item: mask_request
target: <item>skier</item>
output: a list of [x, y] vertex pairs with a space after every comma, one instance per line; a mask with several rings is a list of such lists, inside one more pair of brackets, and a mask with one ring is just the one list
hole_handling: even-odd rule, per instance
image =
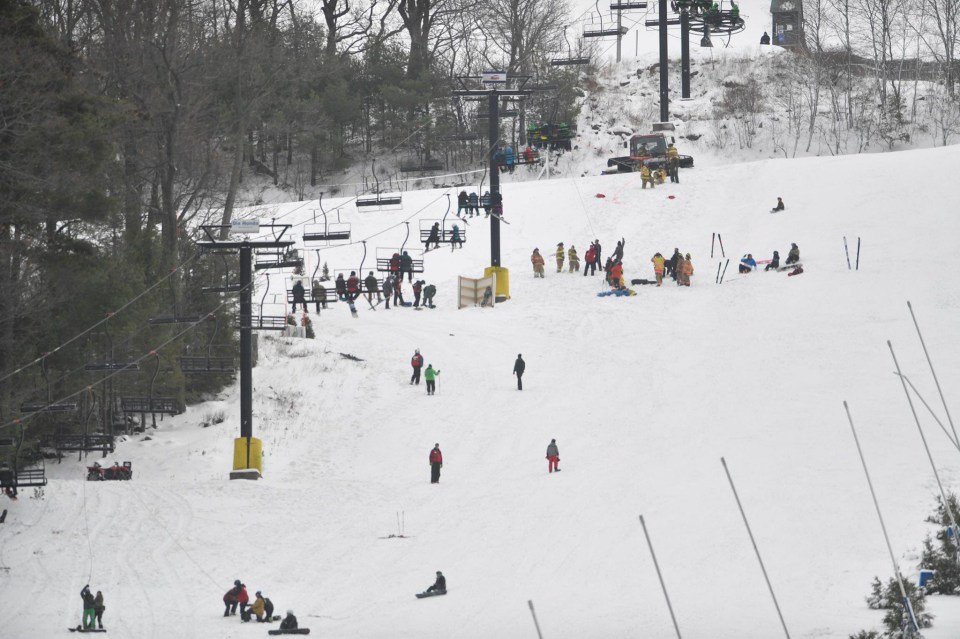
[[655, 183], [652, 175], [651, 174], [650, 170], [646, 165], [642, 165], [640, 171], [641, 178], [642, 182], [642, 189], [646, 189], [648, 184], [651, 189], [655, 188]]
[[316, 307], [316, 312], [319, 313], [322, 305], [323, 309], [327, 309], [326, 290], [320, 281], [316, 280], [312, 284], [312, 297]]
[[424, 372], [424, 376], [426, 383], [427, 395], [435, 395], [435, 382], [436, 376], [440, 374], [440, 371], [432, 368], [432, 365], [428, 364], [427, 368]]
[[423, 365], [423, 358], [420, 353], [419, 349], [415, 349], [415, 354], [411, 360], [411, 364], [413, 371], [410, 382], [411, 385], [419, 385], [421, 369]]
[[447, 589], [446, 586], [446, 581], [441, 571], [436, 571], [436, 579], [433, 585], [428, 588], [425, 592], [437, 592], [441, 594], [445, 594]]
[[684, 258], [682, 266], [680, 270], [680, 279], [681, 277], [680, 285], [690, 287], [690, 277], [694, 272], [690, 254], [688, 252]]
[[94, 629], [95, 615], [95, 597], [90, 591], [89, 584], [84, 586], [80, 593], [83, 603], [82, 630]]
[[412, 282], [413, 270], [413, 258], [409, 255], [407, 251], [404, 251], [400, 258], [400, 273], [402, 278], [404, 272], [406, 272], [408, 276], [408, 282]]
[[360, 294], [360, 281], [355, 271], [351, 271], [349, 277], [346, 282], [347, 290], [347, 295], [348, 301], [352, 301], [358, 298]]
[[480, 206], [484, 209], [485, 213], [485, 217], [489, 217], [491, 211], [492, 203], [492, 199], [491, 195], [489, 191], [485, 191], [483, 195], [480, 198]]
[[372, 299], [374, 295], [376, 295], [379, 303], [381, 300], [380, 285], [375, 276], [373, 271], [370, 271], [364, 282], [364, 287], [366, 288], [367, 294], [368, 302], [372, 304]]
[[654, 270], [657, 284], [655, 285], [659, 288], [662, 284], [663, 277], [665, 266], [665, 260], [661, 254], [658, 252], [650, 259], [654, 266]]
[[434, 296], [436, 292], [436, 286], [431, 284], [425, 286], [423, 290], [424, 299], [423, 300], [423, 306], [431, 308], [435, 308], [433, 301]]
[[305, 290], [301, 280], [297, 280], [292, 287], [292, 312], [296, 313], [298, 304], [302, 304], [303, 312], [307, 313], [307, 306], [305, 298]]
[[341, 301], [345, 301], [347, 294], [346, 282], [345, 281], [342, 273], [339, 273], [335, 281], [335, 289], [337, 293], [338, 297]]
[[556, 255], [557, 269], [557, 273], [562, 272], [565, 256], [565, 252], [564, 247], [562, 242], [557, 244]]
[[749, 273], [757, 268], [757, 264], [752, 255], [753, 254], [748, 253], [740, 260], [739, 269], [739, 273]]
[[394, 282], [392, 276], [388, 276], [384, 280], [382, 287], [382, 291], [386, 310], [390, 309], [390, 300], [393, 293]]
[[94, 609], [96, 621], [99, 629], [103, 629], [102, 621], [102, 617], [105, 610], [104, 599], [101, 591], [98, 591], [94, 600]]
[[291, 630], [298, 629], [298, 623], [297, 619], [294, 614], [293, 610], [287, 609], [285, 618], [281, 622], [279, 626], [280, 630]]
[[779, 252], [775, 250], [773, 253], [773, 256], [770, 262], [765, 266], [764, 271], [777, 270], [780, 265], [780, 259]]
[[525, 369], [525, 362], [522, 358], [522, 354], [518, 354], [513, 371], [517, 378], [517, 382], [518, 390], [522, 391], [522, 377], [524, 373]]
[[430, 250], [430, 244], [433, 243], [435, 248], [439, 248], [440, 238], [440, 222], [436, 222], [432, 226], [428, 238], [425, 243], [425, 250]]
[[597, 251], [595, 243], [591, 243], [585, 254], [586, 263], [584, 269], [584, 276], [587, 276], [589, 271], [591, 275], [596, 273], [597, 255]]
[[437, 442], [434, 447], [430, 452], [429, 457], [429, 463], [431, 467], [431, 483], [435, 484], [439, 483], [440, 473], [443, 463], [442, 453], [439, 448], [439, 444]]
[[235, 615], [239, 601], [239, 597], [242, 585], [239, 580], [235, 580], [232, 588], [226, 592], [223, 598], [225, 605], [224, 617]]
[[785, 210], [785, 206], [783, 201], [781, 197], [778, 197], [776, 206], [772, 209], [771, 208], [771, 212], [776, 212]]
[[556, 439], [552, 439], [546, 450], [546, 457], [548, 460], [548, 472], [552, 474], [555, 470], [559, 472], [560, 470], [558, 466], [560, 460], [558, 447], [556, 443]]
[[468, 196], [465, 190], [462, 190], [458, 195], [458, 206], [457, 215], [465, 214], [469, 213], [468, 206]]
[[572, 244], [568, 250], [569, 270], [570, 273], [575, 272], [579, 272], [579, 258], [575, 248]]
[[419, 280], [413, 283], [414, 299], [414, 308], [419, 308], [420, 302], [421, 294], [424, 282], [423, 280]]
[[531, 260], [535, 278], [544, 278], [544, 259], [540, 254], [538, 248], [535, 248], [531, 256]]
[[797, 263], [800, 261], [800, 254], [799, 249], [796, 243], [791, 243], [791, 249], [788, 254], [785, 264], [789, 265]]
[[459, 248], [463, 249], [463, 241], [461, 238], [461, 234], [458, 225], [453, 224], [452, 228], [451, 245], [451, 251], [454, 251], [455, 245], [459, 245]]

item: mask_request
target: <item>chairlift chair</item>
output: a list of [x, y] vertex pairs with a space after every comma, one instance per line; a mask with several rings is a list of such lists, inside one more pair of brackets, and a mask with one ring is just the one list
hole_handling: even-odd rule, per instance
[[466, 243], [467, 239], [466, 225], [458, 217], [451, 220], [423, 219], [420, 220], [420, 241], [426, 244], [430, 236], [433, 224], [440, 223], [439, 242], [448, 244], [453, 241], [453, 225], [457, 225], [459, 229], [460, 240]]
[[220, 256], [222, 260], [224, 269], [224, 275], [223, 284], [219, 285], [214, 285], [201, 288], [201, 292], [207, 294], [216, 294], [240, 292], [241, 288], [240, 282], [231, 283], [230, 278], [229, 269], [226, 258], [226, 253], [222, 251], [216, 251]]
[[402, 206], [402, 195], [398, 193], [389, 193], [381, 192], [379, 181], [375, 169], [376, 158], [371, 158], [371, 164], [372, 174], [376, 183], [376, 186], [373, 193], [360, 196], [355, 199], [355, 205], [359, 208], [377, 208], [382, 210], [385, 207], [391, 207]]
[[145, 426], [145, 416], [148, 411], [151, 415], [153, 428], [156, 428], [156, 414], [160, 413], [162, 422], [163, 415], [168, 414], [172, 416], [182, 413], [183, 409], [178, 399], [171, 397], [154, 397], [154, 387], [160, 368], [160, 356], [155, 350], [149, 354], [154, 357], [155, 365], [149, 385], [148, 396], [124, 396], [120, 398], [120, 405], [123, 412], [128, 414], [137, 413], [141, 414], [141, 424]]
[[340, 208], [335, 209], [337, 214], [337, 222], [329, 222], [327, 211], [323, 208], [322, 201], [323, 193], [321, 192], [318, 200], [318, 204], [323, 220], [322, 224], [317, 223], [315, 209], [312, 224], [305, 225], [303, 236], [303, 242], [324, 242], [328, 244], [335, 241], [349, 241], [351, 236], [351, 224], [340, 222]]
[[21, 451], [24, 439], [24, 427], [21, 423], [19, 437], [5, 437], [0, 440], [0, 487], [15, 491], [20, 488], [35, 487], [41, 487], [47, 484], [45, 473], [45, 463], [41, 454], [39, 467], [26, 468], [21, 457]]
[[181, 371], [186, 374], [231, 374], [235, 372], [235, 365], [233, 356], [212, 356], [211, 353], [217, 332], [219, 323], [216, 316], [210, 313], [215, 324], [206, 348], [207, 353], [206, 357], [192, 356], [180, 356], [179, 361]]
[[254, 265], [255, 270], [271, 269], [298, 268], [302, 268], [303, 264], [303, 259], [299, 255], [299, 251], [294, 248], [289, 249], [263, 249], [256, 252], [256, 261]]
[[551, 65], [556, 66], [568, 66], [585, 65], [589, 64], [591, 60], [589, 56], [574, 56], [572, 53], [570, 44], [567, 38], [567, 28], [565, 25], [563, 38], [566, 45], [567, 53], [566, 57], [551, 58]]

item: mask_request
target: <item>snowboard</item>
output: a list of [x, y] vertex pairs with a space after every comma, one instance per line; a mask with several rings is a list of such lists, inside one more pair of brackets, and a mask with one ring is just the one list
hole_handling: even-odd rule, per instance
[[777, 271], [782, 271], [793, 270], [799, 267], [802, 267], [802, 262], [796, 262], [791, 264], [778, 267]]
[[104, 633], [107, 631], [104, 629], [84, 629], [80, 626], [73, 628], [68, 628], [69, 631], [74, 632], [88, 633], [89, 632], [100, 632]]
[[495, 217], [496, 218], [501, 222], [505, 223], [506, 224], [510, 224], [510, 222], [506, 221], [502, 216], [492, 213], [491, 212], [491, 217]]
[[353, 318], [358, 318], [358, 313], [355, 304], [353, 300], [349, 300], [351, 301], [348, 301], [348, 306], [351, 314]]
[[267, 635], [307, 635], [311, 632], [309, 628], [298, 628], [296, 629], [285, 629], [269, 630]]
[[445, 591], [435, 591], [431, 592], [425, 592], [417, 593], [416, 596], [419, 599], [431, 597], [436, 596], [445, 595], [448, 593]]

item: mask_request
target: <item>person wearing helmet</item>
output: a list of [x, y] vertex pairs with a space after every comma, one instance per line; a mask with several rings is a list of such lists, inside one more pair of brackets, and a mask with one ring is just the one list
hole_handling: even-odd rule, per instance
[[556, 253], [557, 271], [558, 273], [562, 272], [564, 262], [565, 258], [565, 251], [563, 243], [559, 242], [557, 245]]
[[225, 610], [224, 615], [225, 617], [236, 614], [237, 607], [239, 603], [239, 597], [242, 587], [240, 580], [235, 580], [232, 588], [224, 595], [223, 600], [225, 604]]
[[419, 385], [421, 370], [423, 366], [423, 358], [420, 353], [419, 349], [415, 349], [415, 354], [411, 360], [411, 364], [413, 371], [410, 383], [412, 385]]
[[294, 614], [293, 610], [288, 609], [284, 618], [281, 622], [279, 626], [280, 630], [291, 630], [298, 629], [298, 623], [297, 619]]

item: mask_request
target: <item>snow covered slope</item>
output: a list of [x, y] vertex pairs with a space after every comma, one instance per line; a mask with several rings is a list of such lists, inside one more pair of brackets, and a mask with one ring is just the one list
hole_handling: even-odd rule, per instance
[[[314, 317], [317, 340], [261, 339], [255, 378], [254, 430], [265, 442], [265, 477], [257, 482], [227, 481], [239, 419], [236, 389], [119, 446], [115, 459], [133, 461], [135, 479], [124, 483], [86, 483], [81, 461], [48, 466], [51, 481], [40, 500], [26, 490], [0, 527], [0, 598], [9, 612], [2, 636], [49, 638], [80, 622], [79, 589], [87, 582], [104, 593], [111, 637], [261, 637], [265, 629], [222, 617], [220, 597], [238, 577], [325, 638], [535, 637], [527, 600], [533, 600], [545, 638], [673, 637], [671, 623], [637, 518], [644, 514], [683, 636], [695, 638], [768, 639], [782, 632], [719, 458], [726, 457], [792, 637], [842, 638], [881, 621], [863, 602], [872, 578], [893, 573], [842, 406], [849, 400], [898, 559], [911, 577], [937, 490], [885, 342], [891, 339], [902, 368], [937, 410], [936, 393], [905, 303], [912, 300], [949, 402], [960, 388], [956, 236], [960, 228], [952, 185], [960, 147], [906, 153], [768, 161], [681, 173], [682, 184], [642, 191], [635, 175], [506, 184], [503, 262], [511, 269], [512, 299], [494, 309], [455, 309], [456, 275], [479, 276], [489, 261], [488, 223], [473, 220], [464, 250], [428, 252], [424, 279], [439, 286], [436, 310], [360, 310], [353, 320], [343, 305]], [[584, 250], [597, 237], [608, 255], [623, 236], [627, 278], [652, 278], [651, 255], [678, 247], [691, 255], [696, 270], [691, 289], [640, 287], [633, 298], [600, 298], [601, 279], [554, 272], [550, 257], [558, 241]], [[405, 237], [404, 218], [439, 219], [447, 206], [444, 192], [405, 193], [402, 212], [343, 212], [357, 239], [368, 237], [367, 271], [376, 246], [398, 247]], [[737, 274], [736, 261], [743, 253], [785, 255], [792, 241], [802, 249], [805, 274]], [[942, 478], [956, 490], [960, 458], [928, 415], [920, 415]], [[960, 609], [954, 601], [934, 601], [932, 639], [960, 636]], [[441, 372], [435, 397], [407, 381], [415, 347]], [[332, 269], [359, 267], [363, 248], [359, 244], [319, 253]], [[258, 214], [294, 224], [311, 219], [310, 202], [261, 210]], [[430, 584], [437, 569], [448, 577], [448, 596], [419, 602], [412, 595]], [[730, 265], [723, 285], [714, 284], [721, 249], [710, 259], [712, 233], [720, 233]], [[427, 453], [438, 441], [446, 459], [440, 484], [430, 485]], [[859, 271], [847, 270], [842, 236], [862, 239]], [[546, 279], [533, 280], [528, 257], [535, 246], [548, 257]], [[551, 437], [560, 447], [562, 473], [549, 475], [544, 454]], [[518, 352], [528, 361], [523, 392], [517, 392], [511, 370]], [[221, 409], [225, 422], [201, 429], [200, 420]], [[788, 211], [770, 215], [776, 196], [783, 196]]]

